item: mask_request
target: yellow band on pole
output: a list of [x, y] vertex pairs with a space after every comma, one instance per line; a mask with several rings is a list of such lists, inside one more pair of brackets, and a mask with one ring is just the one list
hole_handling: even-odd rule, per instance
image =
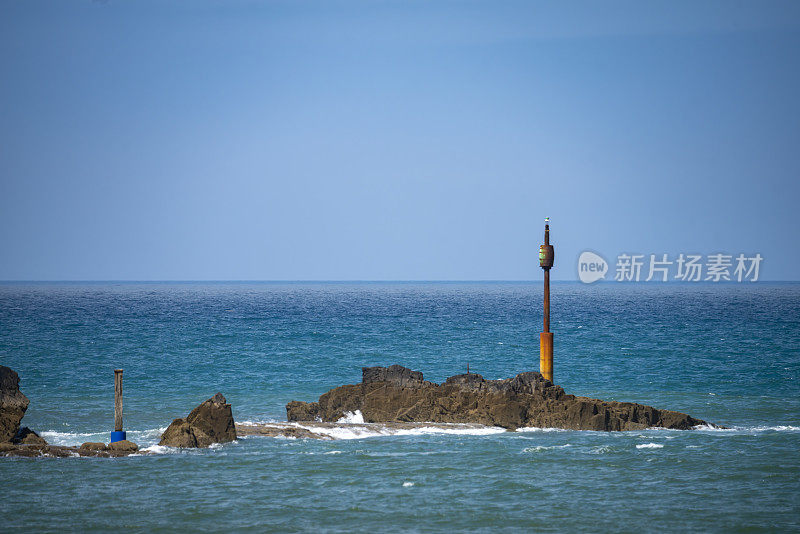
[[540, 332], [540, 372], [544, 378], [553, 382], [553, 332]]

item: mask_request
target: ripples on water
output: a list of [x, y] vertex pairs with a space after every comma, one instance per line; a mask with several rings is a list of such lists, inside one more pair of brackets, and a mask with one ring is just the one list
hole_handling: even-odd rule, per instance
[[[13, 460], [1, 462], [5, 498], [0, 501], [3, 524], [55, 530], [108, 530], [110, 517], [140, 531], [173, 527], [215, 529], [255, 527], [285, 530], [515, 530], [629, 530], [652, 529], [727, 530], [742, 527], [788, 530], [800, 528], [800, 407], [798, 382], [800, 334], [800, 284], [649, 286], [553, 284], [556, 380], [569, 392], [612, 400], [630, 400], [679, 410], [734, 428], [728, 431], [606, 433], [538, 430], [477, 435], [439, 434], [394, 435], [324, 442], [253, 437], [209, 451], [186, 451], [117, 460]], [[125, 422], [129, 435], [141, 445], [153, 445], [167, 424], [219, 390], [232, 402], [237, 420], [284, 420], [287, 400], [313, 400], [333, 386], [360, 381], [360, 366], [398, 363], [424, 371], [426, 379], [438, 381], [469, 368], [491, 379], [538, 368], [538, 333], [541, 328], [541, 290], [538, 284], [53, 284], [0, 286], [0, 362], [17, 370], [31, 405], [24, 421], [54, 443], [71, 444], [106, 439], [113, 423], [113, 368], [125, 368]]]

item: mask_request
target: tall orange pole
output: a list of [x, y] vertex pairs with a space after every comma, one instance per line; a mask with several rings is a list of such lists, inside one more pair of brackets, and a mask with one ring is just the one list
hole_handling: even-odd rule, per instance
[[543, 332], [540, 333], [540, 372], [545, 379], [553, 381], [553, 334], [550, 330], [550, 271], [554, 262], [554, 248], [549, 242], [549, 217], [545, 221], [544, 245], [540, 245], [540, 266], [544, 271], [543, 326]]

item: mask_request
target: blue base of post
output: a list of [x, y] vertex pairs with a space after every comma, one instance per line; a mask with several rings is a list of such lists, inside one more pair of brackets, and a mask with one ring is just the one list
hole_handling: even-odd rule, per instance
[[111, 433], [111, 437], [110, 441], [111, 443], [119, 441], [126, 440], [126, 432], [124, 431], [114, 431], [112, 432]]

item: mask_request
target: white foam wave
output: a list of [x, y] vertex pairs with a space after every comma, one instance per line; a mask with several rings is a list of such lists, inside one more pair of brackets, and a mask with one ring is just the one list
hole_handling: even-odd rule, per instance
[[[393, 436], [436, 435], [440, 434], [467, 435], [479, 436], [504, 433], [508, 431], [504, 428], [467, 424], [422, 423], [417, 426], [398, 428], [390, 423], [385, 425], [381, 423], [363, 423], [363, 413], [358, 410], [346, 413], [333, 427], [330, 423], [306, 423], [271, 420], [267, 421], [238, 420], [237, 425], [246, 426], [268, 426], [301, 428], [326, 439], [346, 440]], [[756, 434], [762, 432], [800, 432], [800, 427], [788, 425], [737, 427], [724, 429], [710, 426], [695, 426], [694, 431], [727, 434]], [[633, 433], [626, 432], [580, 431], [548, 427], [524, 427], [516, 429], [516, 433], [524, 433], [590, 432], [594, 434], [604, 434], [614, 438], [624, 439]], [[640, 438], [652, 438], [656, 436], [666, 439], [674, 439], [679, 434], [686, 434], [685, 430], [668, 429], [660, 427], [652, 427], [634, 434]], [[275, 436], [282, 439], [298, 439], [291, 436]], [[158, 429], [158, 436], [166, 429]]]
[[637, 449], [659, 449], [664, 447], [664, 445], [662, 444], [653, 443], [651, 442], [652, 443], [638, 444], [636, 446]]
[[563, 429], [559, 428], [541, 427], [522, 427], [516, 429], [516, 432], [571, 432], [574, 430]]
[[362, 412], [359, 409], [354, 412], [345, 412], [345, 415], [337, 421], [337, 423], [356, 424], [361, 423], [361, 424], [365, 423]]
[[430, 435], [444, 434], [463, 435], [473, 435], [477, 436], [504, 433], [505, 429], [498, 427], [483, 427], [477, 426], [463, 427], [455, 425], [451, 426], [425, 426], [409, 428], [393, 428], [378, 424], [349, 424], [339, 427], [321, 427], [310, 425], [295, 424], [295, 426], [305, 429], [313, 433], [333, 439], [344, 440], [368, 438], [372, 437]]
[[64, 446], [76, 446], [88, 441], [101, 441], [109, 438], [110, 434], [106, 432], [99, 433], [95, 432], [85, 433], [77, 433], [61, 432], [49, 430], [41, 432], [40, 435], [50, 444]]
[[[97, 442], [108, 443], [110, 439], [110, 431], [92, 432], [63, 432], [52, 430], [47, 430], [39, 434], [49, 443], [53, 445], [66, 446], [79, 446], [83, 443], [88, 442]], [[141, 446], [148, 446], [156, 443], [167, 427], [142, 430], [132, 430], [126, 431], [126, 436], [129, 441], [133, 441]]]
[[785, 425], [765, 426], [752, 426], [748, 427], [744, 426], [737, 426], [729, 428], [720, 428], [707, 425], [700, 425], [693, 427], [693, 430], [703, 432], [736, 433], [744, 433], [753, 434], [765, 432], [800, 432], [800, 426]]
[[415, 485], [413, 482], [412, 482], [407, 481], [402, 484], [403, 487], [411, 487]]
[[571, 444], [567, 443], [568, 444], [549, 446], [540, 446], [530, 447], [523, 449], [523, 452], [527, 453], [547, 451], [548, 450], [563, 449], [568, 448], [572, 446]]
[[709, 425], [698, 425], [691, 428], [695, 431], [708, 432], [736, 432], [736, 428], [720, 428]]
[[770, 431], [783, 432], [800, 432], [800, 427], [796, 426], [786, 425], [780, 425], [776, 426], [763, 426], [751, 427], [749, 430], [753, 432], [766, 432]]
[[140, 449], [140, 452], [148, 453], [161, 454], [176, 453], [180, 452], [180, 448], [170, 447], [155, 444], [145, 448]]

